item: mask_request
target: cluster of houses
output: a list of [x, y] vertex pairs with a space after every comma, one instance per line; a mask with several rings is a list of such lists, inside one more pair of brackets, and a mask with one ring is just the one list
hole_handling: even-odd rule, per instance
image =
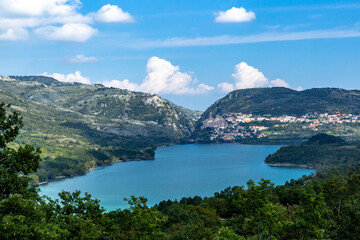
[[[229, 113], [231, 114], [218, 115], [214, 117], [204, 120], [202, 128], [212, 128], [210, 140], [217, 140], [221, 139], [226, 141], [230, 141], [241, 138], [261, 138], [271, 134], [272, 135], [279, 135], [283, 134], [282, 128], [286, 127], [292, 123], [298, 123], [303, 124], [302, 129], [309, 129], [313, 131], [318, 131], [318, 127], [325, 124], [359, 123], [360, 123], [360, 115], [346, 114], [327, 114], [329, 113], [319, 114], [315, 113], [311, 114], [307, 114], [300, 116], [291, 116], [285, 115], [283, 116], [259, 115], [236, 113]], [[276, 127], [280, 131], [268, 131], [269, 127], [268, 126]]]

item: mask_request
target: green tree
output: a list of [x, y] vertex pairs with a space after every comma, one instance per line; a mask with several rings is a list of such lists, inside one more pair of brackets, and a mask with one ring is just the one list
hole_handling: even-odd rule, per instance
[[[39, 167], [40, 157], [40, 150], [28, 145], [21, 146], [17, 149], [9, 147], [9, 145], [18, 135], [20, 130], [23, 125], [22, 117], [20, 116], [18, 112], [11, 111], [11, 105], [7, 105], [4, 103], [0, 103], [0, 200], [8, 197], [12, 194], [20, 194], [26, 196], [36, 196], [34, 188], [28, 188], [30, 180], [26, 175], [32, 172], [36, 172]], [[19, 173], [25, 174], [20, 176]]]
[[[324, 198], [322, 193], [317, 194], [312, 188], [306, 188], [302, 190], [302, 194], [299, 207], [297, 211], [295, 212], [296, 220], [293, 227], [295, 229], [293, 237], [297, 239], [326, 239], [326, 230], [330, 227], [330, 223], [328, 219], [331, 213], [327, 206]], [[292, 230], [286, 229], [290, 232]]]
[[239, 214], [230, 220], [230, 223], [239, 235], [250, 237], [256, 235], [261, 239], [265, 238], [268, 239], [277, 238], [280, 233], [281, 233], [283, 224], [285, 211], [284, 207], [277, 203], [273, 203], [271, 199], [274, 187], [274, 184], [267, 180], [262, 179], [257, 186], [251, 179], [247, 184], [249, 189], [245, 190], [239, 191], [237, 196], [233, 200]]
[[227, 227], [221, 227], [217, 233], [214, 238], [214, 240], [239, 240], [246, 239], [239, 236], [233, 231]]
[[130, 209], [112, 211], [106, 215], [110, 220], [109, 224], [109, 228], [111, 233], [111, 238], [120, 239], [163, 239], [165, 236], [161, 229], [162, 225], [166, 222], [166, 218], [154, 207], [147, 207], [147, 200], [145, 197], [141, 197], [137, 198], [131, 195], [131, 199], [126, 199], [130, 205]]

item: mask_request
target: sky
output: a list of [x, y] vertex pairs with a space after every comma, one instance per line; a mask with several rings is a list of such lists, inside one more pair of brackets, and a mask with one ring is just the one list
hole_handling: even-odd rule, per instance
[[298, 90], [320, 87], [336, 87], [348, 89], [360, 89], [360, 1], [310, 0], [176, 0], [99, 0], [95, 1], [75, 0], [0, 0], [0, 75], [40, 75], [49, 76], [65, 82], [79, 82], [87, 84], [100, 83], [108, 87], [114, 87], [157, 94], [179, 105], [198, 110], [204, 110], [218, 99], [235, 89], [282, 86]]

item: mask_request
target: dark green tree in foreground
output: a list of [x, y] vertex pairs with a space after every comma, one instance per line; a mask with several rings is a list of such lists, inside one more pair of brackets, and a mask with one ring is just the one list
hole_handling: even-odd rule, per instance
[[30, 179], [23, 175], [26, 175], [32, 172], [36, 172], [39, 167], [40, 159], [40, 150], [28, 145], [21, 146], [17, 148], [13, 148], [9, 146], [15, 139], [19, 133], [20, 129], [23, 125], [22, 117], [16, 112], [10, 110], [11, 106], [4, 103], [0, 103], [0, 200], [8, 197], [13, 194], [20, 194], [25, 196], [36, 193], [34, 188], [28, 188]]

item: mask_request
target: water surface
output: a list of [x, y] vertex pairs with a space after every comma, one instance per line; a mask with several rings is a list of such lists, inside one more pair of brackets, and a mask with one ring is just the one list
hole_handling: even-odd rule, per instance
[[245, 145], [235, 143], [231, 144], [178, 145], [166, 147], [161, 147], [156, 150], [156, 160], [125, 162], [116, 163], [111, 166], [101, 167], [92, 170], [86, 175], [49, 183], [40, 187], [41, 193], [56, 199], [58, 191], [65, 190], [70, 191], [79, 190], [92, 194], [94, 198], [100, 199], [102, 204], [108, 211], [129, 206], [123, 199], [128, 198], [132, 195], [148, 197], [149, 205], [155, 204], [162, 200], [173, 199], [179, 199], [186, 196], [211, 196], [229, 186], [244, 185], [250, 178], [258, 182], [261, 178], [270, 179], [276, 184], [284, 184], [287, 180], [296, 179], [304, 175], [310, 174], [313, 170], [298, 168], [272, 167], [263, 164], [266, 156], [276, 151], [281, 146]]

